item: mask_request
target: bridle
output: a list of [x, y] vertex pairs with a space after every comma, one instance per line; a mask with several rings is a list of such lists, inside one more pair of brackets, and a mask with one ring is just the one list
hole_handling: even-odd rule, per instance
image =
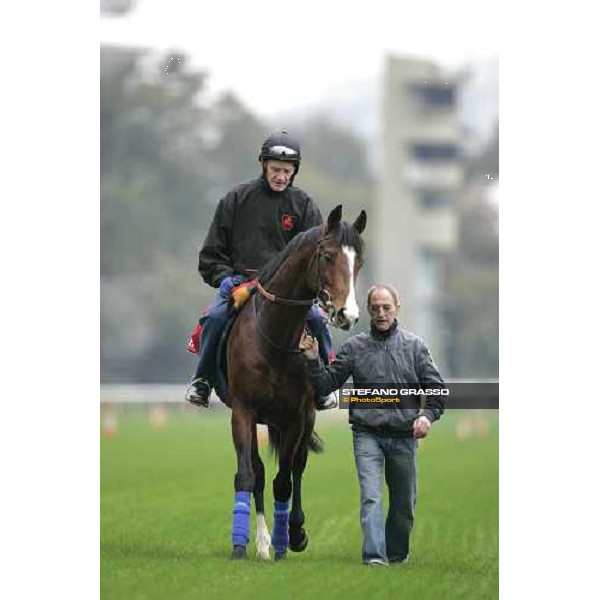
[[[326, 236], [318, 240], [315, 251], [311, 260], [311, 267], [315, 259], [317, 262], [317, 293], [313, 298], [299, 300], [280, 297], [267, 291], [257, 279], [256, 282], [256, 287], [263, 298], [272, 303], [290, 306], [319, 306], [328, 314], [328, 323], [334, 323], [340, 309], [336, 309], [331, 300], [331, 294], [323, 285], [320, 266], [321, 252], [321, 245], [330, 238]], [[258, 325], [258, 307], [254, 302], [256, 328], [259, 333], [269, 344], [277, 349], [290, 353], [299, 354], [303, 352], [298, 349], [291, 349], [278, 345], [265, 334]]]
[[311, 260], [311, 265], [316, 258], [317, 264], [317, 286], [318, 290], [314, 298], [301, 300], [293, 299], [289, 299], [277, 296], [267, 291], [257, 279], [256, 283], [259, 293], [267, 300], [273, 303], [291, 306], [312, 306], [310, 305], [320, 306], [329, 316], [330, 321], [335, 318], [337, 311], [331, 300], [331, 294], [325, 287], [322, 281], [320, 265], [321, 254], [320, 250], [322, 244], [330, 238], [326, 236], [318, 240], [316, 249]]

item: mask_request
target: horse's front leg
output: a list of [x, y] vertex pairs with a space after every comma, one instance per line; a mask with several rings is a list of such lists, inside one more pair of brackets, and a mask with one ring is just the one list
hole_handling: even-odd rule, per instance
[[292, 493], [292, 506], [289, 519], [289, 549], [295, 552], [302, 552], [308, 546], [308, 536], [303, 526], [305, 521], [305, 517], [302, 509], [301, 486], [303, 473], [307, 462], [308, 448], [306, 444], [302, 443], [297, 452], [293, 462], [292, 471], [293, 490]]
[[252, 465], [252, 431], [256, 426], [250, 413], [236, 402], [232, 402], [232, 434], [237, 457], [238, 468], [234, 480], [235, 495], [232, 528], [232, 540], [233, 546], [232, 559], [239, 559], [248, 557], [246, 548], [250, 537], [250, 503], [251, 495], [254, 489], [255, 477]]
[[257, 434], [255, 426], [252, 431], [252, 463], [255, 476], [254, 494], [256, 514], [256, 541], [257, 557], [264, 559], [270, 559], [269, 550], [271, 543], [271, 539], [265, 518], [264, 507], [265, 469], [258, 450]]
[[294, 457], [292, 468], [293, 490], [292, 505], [289, 522], [289, 549], [295, 552], [301, 552], [305, 550], [308, 544], [308, 535], [303, 526], [305, 521], [305, 517], [302, 508], [302, 478], [307, 462], [309, 441], [314, 429], [314, 425], [316, 417], [316, 413], [313, 407], [313, 400], [310, 396], [308, 404], [311, 407], [306, 415], [305, 424], [302, 440]]
[[299, 446], [302, 436], [301, 426], [296, 424], [281, 432], [279, 452], [279, 471], [273, 482], [274, 508], [274, 519], [272, 533], [272, 542], [275, 552], [275, 559], [285, 558], [289, 542], [289, 501], [292, 491], [292, 467], [295, 454]]

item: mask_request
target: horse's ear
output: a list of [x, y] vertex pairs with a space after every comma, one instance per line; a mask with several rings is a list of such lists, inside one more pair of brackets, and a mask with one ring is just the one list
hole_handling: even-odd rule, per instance
[[358, 232], [361, 235], [364, 230], [366, 225], [367, 219], [367, 215], [365, 210], [363, 209], [353, 224], [353, 226]]
[[335, 207], [331, 212], [328, 217], [327, 226], [327, 232], [332, 231], [338, 226], [341, 221], [342, 213], [342, 206], [341, 204]]

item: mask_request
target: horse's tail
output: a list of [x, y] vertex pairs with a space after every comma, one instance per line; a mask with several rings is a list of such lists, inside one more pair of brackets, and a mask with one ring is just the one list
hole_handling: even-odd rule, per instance
[[[269, 439], [269, 453], [278, 457], [280, 445], [280, 432], [275, 428], [268, 425]], [[313, 432], [307, 442], [307, 446], [309, 451], [319, 454], [324, 451], [324, 445], [322, 440], [316, 432]]]
[[280, 435], [279, 431], [275, 428], [269, 425], [268, 428], [268, 437], [269, 453], [274, 456], [277, 457], [279, 453], [280, 441]]

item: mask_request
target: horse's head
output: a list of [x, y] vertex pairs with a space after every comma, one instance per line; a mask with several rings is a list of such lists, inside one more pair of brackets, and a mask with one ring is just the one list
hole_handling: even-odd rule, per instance
[[330, 324], [348, 331], [357, 322], [359, 315], [359, 309], [355, 294], [355, 283], [357, 274], [363, 263], [363, 256], [364, 244], [360, 234], [365, 230], [367, 217], [364, 209], [352, 225], [342, 221], [342, 206], [338, 205], [329, 215], [323, 236], [317, 244], [316, 259], [313, 274], [316, 278], [319, 303], [328, 312]]

